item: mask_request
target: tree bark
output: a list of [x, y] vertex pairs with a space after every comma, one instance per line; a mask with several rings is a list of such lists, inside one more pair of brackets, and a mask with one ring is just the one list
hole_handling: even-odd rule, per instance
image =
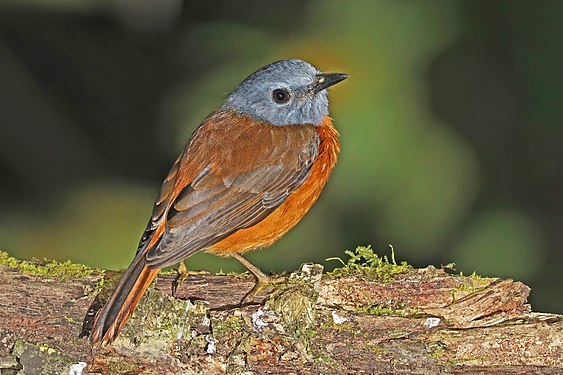
[[258, 295], [253, 304], [241, 308], [238, 303], [255, 282], [249, 275], [192, 275], [179, 283], [174, 297], [171, 292], [176, 275], [162, 274], [143, 299], [118, 339], [112, 345], [91, 347], [86, 336], [96, 312], [102, 305], [119, 273], [84, 269], [51, 273], [42, 271], [45, 263], [15, 261], [2, 252], [4, 261], [0, 266], [0, 374], [170, 374], [259, 373], [280, 374], [411, 373], [415, 374], [456, 373], [475, 373], [548, 374], [563, 373], [563, 322], [560, 315], [532, 312], [526, 301], [530, 290], [524, 284], [507, 279], [470, 277], [449, 274], [444, 270], [430, 266], [424, 269], [409, 269], [383, 281], [374, 280], [353, 272], [330, 275], [322, 274], [322, 265], [307, 265], [287, 278], [284, 283], [268, 288]]

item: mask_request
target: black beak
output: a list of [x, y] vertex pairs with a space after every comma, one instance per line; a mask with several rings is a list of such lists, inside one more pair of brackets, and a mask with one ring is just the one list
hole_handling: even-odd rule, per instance
[[323, 90], [344, 80], [350, 76], [348, 74], [340, 73], [322, 73], [316, 75], [315, 80], [312, 87], [315, 94]]

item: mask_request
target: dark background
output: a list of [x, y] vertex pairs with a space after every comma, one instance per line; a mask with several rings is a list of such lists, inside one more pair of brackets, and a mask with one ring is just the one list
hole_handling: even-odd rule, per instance
[[[299, 226], [271, 249], [252, 254], [251, 259], [267, 271], [293, 270], [303, 262], [315, 261], [337, 266], [324, 258], [344, 255], [343, 250], [370, 243], [380, 254], [389, 254], [388, 243], [394, 246], [398, 259], [417, 265], [457, 263], [459, 271], [521, 279], [533, 288], [531, 302], [537, 311], [563, 312], [562, 283], [563, 249], [563, 113], [563, 1], [247, 1], [182, 2], [178, 0], [13, 0], [0, 2], [0, 248], [22, 258], [41, 257], [72, 260], [100, 267], [123, 268], [129, 263], [147, 221], [162, 178], [196, 126], [245, 77], [258, 68], [279, 58], [298, 57], [317, 65], [321, 70], [347, 72], [352, 78], [331, 90], [331, 113], [342, 136], [342, 152], [335, 173], [317, 204]], [[187, 262], [190, 269], [240, 270], [238, 263], [199, 253]]]

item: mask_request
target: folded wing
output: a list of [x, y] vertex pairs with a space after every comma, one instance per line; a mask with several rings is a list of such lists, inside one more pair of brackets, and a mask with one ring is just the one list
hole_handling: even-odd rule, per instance
[[[153, 246], [146, 254], [146, 262], [149, 267], [160, 268], [172, 265], [224, 239], [236, 231], [253, 226], [265, 218], [287, 199], [307, 178], [317, 154], [319, 143], [318, 134], [313, 131], [294, 132], [280, 131], [276, 132], [268, 131], [263, 138], [265, 149], [255, 153], [256, 158], [249, 157], [244, 139], [232, 143], [229, 157], [214, 157], [210, 152], [208, 163], [199, 162], [200, 168], [192, 174], [196, 177], [180, 189], [167, 188], [166, 180], [153, 212], [153, 217], [146, 230], [165, 224], [165, 230], [157, 246]], [[181, 160], [172, 168], [168, 180], [173, 181], [181, 167]], [[167, 193], [169, 191], [179, 190], [178, 194]], [[189, 154], [183, 160], [190, 163]], [[213, 163], [218, 159], [222, 159], [221, 163]], [[205, 145], [208, 150], [213, 149], [209, 145]], [[177, 180], [175, 186], [179, 186]]]

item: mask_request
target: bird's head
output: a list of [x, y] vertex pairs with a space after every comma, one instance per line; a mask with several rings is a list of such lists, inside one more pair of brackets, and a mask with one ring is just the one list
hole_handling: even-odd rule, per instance
[[223, 109], [232, 110], [275, 125], [291, 125], [308, 124], [319, 125], [328, 114], [328, 101], [326, 89], [331, 86], [347, 78], [348, 74], [338, 73], [322, 73], [310, 64], [298, 59], [287, 59], [272, 63], [256, 71], [243, 81], [229, 96], [223, 105]]

